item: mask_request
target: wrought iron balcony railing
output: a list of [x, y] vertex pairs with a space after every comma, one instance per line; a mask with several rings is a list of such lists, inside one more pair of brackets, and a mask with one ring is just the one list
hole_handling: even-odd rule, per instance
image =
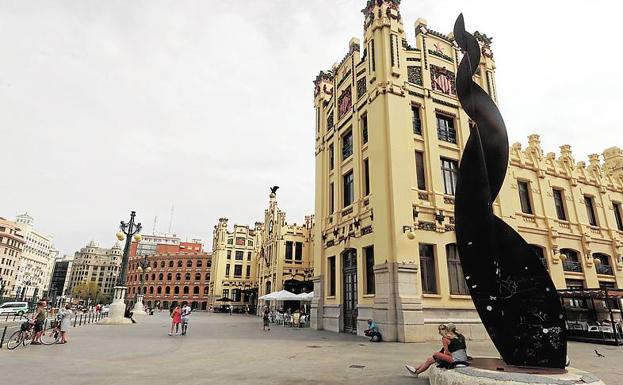
[[582, 272], [582, 267], [580, 262], [572, 261], [564, 261], [563, 263], [563, 267], [564, 271], [575, 272]]

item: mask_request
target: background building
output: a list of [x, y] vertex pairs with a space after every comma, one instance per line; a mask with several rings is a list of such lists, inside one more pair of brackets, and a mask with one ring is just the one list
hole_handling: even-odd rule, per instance
[[141, 234], [142, 240], [139, 242], [132, 241], [129, 253], [130, 257], [137, 256], [141, 256], [153, 254], [157, 252], [163, 253], [164, 252], [177, 252], [181, 243], [181, 239], [174, 234], [173, 235], [163, 234], [145, 235]]
[[286, 223], [286, 213], [279, 209], [275, 193], [271, 193], [269, 197], [269, 206], [265, 211], [264, 226], [260, 226], [262, 233], [260, 251], [257, 260], [257, 277], [258, 297], [275, 291], [279, 291], [284, 289], [294, 293], [309, 292], [313, 290], [312, 276], [313, 277], [311, 236], [312, 216], [306, 216], [304, 225], [290, 224]]
[[92, 240], [87, 246], [82, 248], [75, 253], [74, 260], [72, 264], [69, 286], [70, 294], [74, 288], [81, 284], [96, 283], [98, 286], [102, 295], [111, 298], [120, 269], [123, 251], [119, 243], [117, 243], [110, 249], [100, 247]]
[[74, 256], [65, 255], [65, 256], [55, 258], [49, 290], [49, 296], [51, 300], [59, 297], [63, 297], [69, 294], [69, 287], [72, 267]]
[[45, 234], [34, 228], [34, 219], [26, 213], [21, 215], [17, 216], [16, 221], [26, 242], [21, 256], [14, 288], [13, 295], [21, 297], [41, 297], [46, 293], [50, 281], [53, 264], [52, 245], [52, 236]]
[[18, 267], [25, 241], [20, 228], [16, 223], [0, 217], [0, 299], [4, 296], [15, 292], [15, 284]]
[[[253, 230], [247, 226], [235, 225], [232, 233], [228, 231], [228, 218], [220, 218], [214, 229], [212, 259], [211, 280], [209, 286], [209, 305], [216, 307], [225, 304], [240, 307], [249, 305], [253, 310], [257, 300], [256, 260], [261, 242], [262, 224], [257, 221]], [[229, 302], [217, 301], [223, 297], [230, 298]]]
[[[144, 273], [144, 283], [142, 288], [144, 295], [143, 303], [149, 307], [156, 308], [160, 306], [165, 309], [185, 301], [189, 303], [193, 309], [206, 310], [208, 305], [208, 293], [210, 278], [211, 260], [211, 254], [202, 251], [202, 244], [183, 242], [178, 247], [178, 252], [158, 252], [146, 256], [147, 265], [152, 270]], [[135, 303], [136, 297], [141, 291], [141, 273], [138, 268], [142, 257], [136, 256], [130, 260], [127, 283], [128, 289], [128, 299], [131, 306]]]
[[[346, 56], [329, 71], [321, 71], [315, 82], [316, 132], [316, 190], [314, 240], [315, 299], [312, 303], [312, 326], [338, 332], [362, 333], [369, 317], [378, 322], [386, 340], [418, 341], [436, 338], [436, 324], [453, 320], [469, 336], [482, 339], [486, 335], [471, 301], [462, 273], [456, 246], [453, 207], [458, 163], [469, 134], [470, 120], [460, 106], [456, 96], [455, 77], [460, 55], [451, 37], [431, 30], [422, 18], [415, 22], [415, 48], [407, 43], [398, 0], [369, 1], [364, 11], [364, 39], [362, 48], [358, 39], [352, 39]], [[589, 164], [574, 161], [568, 146], [561, 147], [561, 155], [543, 154], [536, 136], [531, 136], [525, 152], [518, 143], [511, 147], [511, 163], [504, 186], [494, 206], [495, 212], [521, 233], [543, 258], [557, 287], [621, 287], [623, 280], [621, 260], [623, 235], [620, 225], [623, 186], [621, 149], [613, 148], [604, 151], [605, 163], [601, 164], [598, 155], [591, 155]], [[490, 39], [484, 34], [475, 32], [483, 57], [474, 79], [496, 102], [495, 66]]]

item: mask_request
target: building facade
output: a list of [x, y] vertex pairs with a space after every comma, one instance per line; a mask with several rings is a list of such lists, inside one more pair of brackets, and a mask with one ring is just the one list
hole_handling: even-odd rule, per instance
[[[228, 218], [220, 218], [218, 224], [214, 226], [212, 255], [211, 280], [209, 286], [209, 305], [216, 308], [222, 305], [232, 305], [236, 307], [247, 307], [254, 308], [257, 301], [257, 281], [256, 276], [257, 258], [262, 240], [262, 233], [263, 223], [255, 222], [255, 228], [241, 225], [234, 225], [233, 231], [228, 231]], [[230, 301], [222, 301], [223, 297]]]
[[161, 234], [145, 235], [141, 234], [141, 238], [140, 242], [132, 241], [129, 253], [130, 257], [149, 255], [158, 252], [162, 253], [167, 252], [177, 252], [179, 249], [182, 242], [180, 238], [175, 235]]
[[22, 234], [21, 229], [16, 223], [0, 217], [0, 298], [11, 293], [15, 293], [15, 287], [17, 272], [23, 248], [26, 243]]
[[[160, 308], [168, 309], [172, 306], [186, 302], [194, 309], [206, 310], [208, 305], [208, 292], [212, 259], [210, 254], [202, 251], [201, 243], [183, 243], [185, 251], [156, 253], [148, 255], [145, 260], [149, 271], [139, 271], [139, 265], [142, 258], [138, 256], [131, 259], [129, 264], [127, 284], [128, 288], [128, 300], [130, 305], [134, 305], [137, 295], [143, 292], [144, 296], [143, 303], [150, 308]], [[143, 273], [143, 281], [140, 280]]]
[[[423, 18], [415, 22], [415, 48], [408, 44], [397, 0], [369, 0], [364, 11], [364, 40], [352, 39], [346, 56], [329, 71], [321, 71], [315, 82], [316, 134], [316, 173], [315, 224], [313, 232], [315, 297], [312, 303], [312, 326], [319, 329], [362, 334], [367, 319], [372, 318], [378, 323], [386, 340], [420, 341], [436, 338], [437, 323], [454, 321], [472, 338], [485, 338], [486, 334], [475, 311], [462, 274], [456, 246], [453, 207], [458, 163], [469, 134], [470, 120], [460, 106], [455, 90], [455, 76], [461, 55], [451, 37], [431, 30]], [[585, 287], [623, 286], [620, 217], [623, 186], [621, 149], [606, 149], [603, 165], [597, 155], [591, 155], [589, 165], [572, 160], [569, 146], [563, 146], [560, 155], [543, 154], [536, 136], [531, 136], [526, 151], [517, 143], [511, 147], [511, 160], [505, 184], [495, 204], [494, 211], [516, 229], [543, 257], [557, 288], [581, 284]], [[475, 32], [483, 55], [474, 79], [496, 102], [495, 64], [489, 36]]]
[[23, 297], [42, 297], [47, 291], [51, 276], [53, 266], [52, 243], [53, 237], [41, 232], [34, 227], [34, 219], [26, 213], [16, 217], [16, 222], [20, 228], [26, 242], [21, 256], [14, 288], [13, 295]]
[[49, 290], [49, 297], [52, 299], [65, 296], [69, 294], [69, 288], [71, 273], [74, 257], [66, 255], [65, 256], [55, 258]]
[[261, 228], [262, 234], [259, 255], [257, 259], [256, 278], [259, 297], [276, 291], [287, 290], [296, 294], [303, 292], [311, 292], [314, 288], [311, 280], [313, 276], [311, 231], [312, 227], [312, 216], [306, 216], [304, 225], [290, 224], [286, 223], [286, 213], [280, 210], [277, 202], [276, 193], [271, 193], [269, 197], [269, 206], [265, 211], [264, 224]]
[[100, 293], [111, 298], [120, 270], [123, 251], [119, 243], [117, 243], [110, 249], [99, 247], [96, 242], [92, 241], [75, 253], [70, 276], [69, 285], [69, 294], [78, 285], [92, 283], [96, 283], [100, 289]]

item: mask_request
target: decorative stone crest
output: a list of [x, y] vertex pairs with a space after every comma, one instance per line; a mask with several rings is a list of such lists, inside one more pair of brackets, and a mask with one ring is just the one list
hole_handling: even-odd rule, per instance
[[447, 95], [456, 95], [456, 85], [455, 74], [444, 67], [440, 67], [432, 64], [430, 65], [431, 73], [431, 81], [433, 90], [441, 92]]
[[351, 88], [349, 85], [349, 87], [342, 91], [342, 92], [338, 100], [338, 104], [339, 118], [341, 118], [347, 113], [348, 113], [352, 106], [352, 101]]

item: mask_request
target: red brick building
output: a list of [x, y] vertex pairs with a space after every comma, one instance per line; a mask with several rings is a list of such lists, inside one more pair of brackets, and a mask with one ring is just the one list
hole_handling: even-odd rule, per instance
[[[150, 307], [160, 307], [166, 309], [176, 304], [180, 304], [185, 301], [189, 303], [193, 309], [206, 310], [208, 301], [208, 291], [210, 279], [211, 253], [202, 252], [202, 244], [181, 242], [177, 249], [171, 245], [165, 245], [159, 250], [168, 250], [163, 252], [159, 251], [145, 257], [151, 271], [145, 272], [143, 291], [145, 295], [143, 303]], [[127, 283], [128, 289], [128, 300], [133, 307], [136, 297], [140, 292], [141, 278], [138, 266], [143, 257], [139, 256], [132, 256], [129, 262]]]

